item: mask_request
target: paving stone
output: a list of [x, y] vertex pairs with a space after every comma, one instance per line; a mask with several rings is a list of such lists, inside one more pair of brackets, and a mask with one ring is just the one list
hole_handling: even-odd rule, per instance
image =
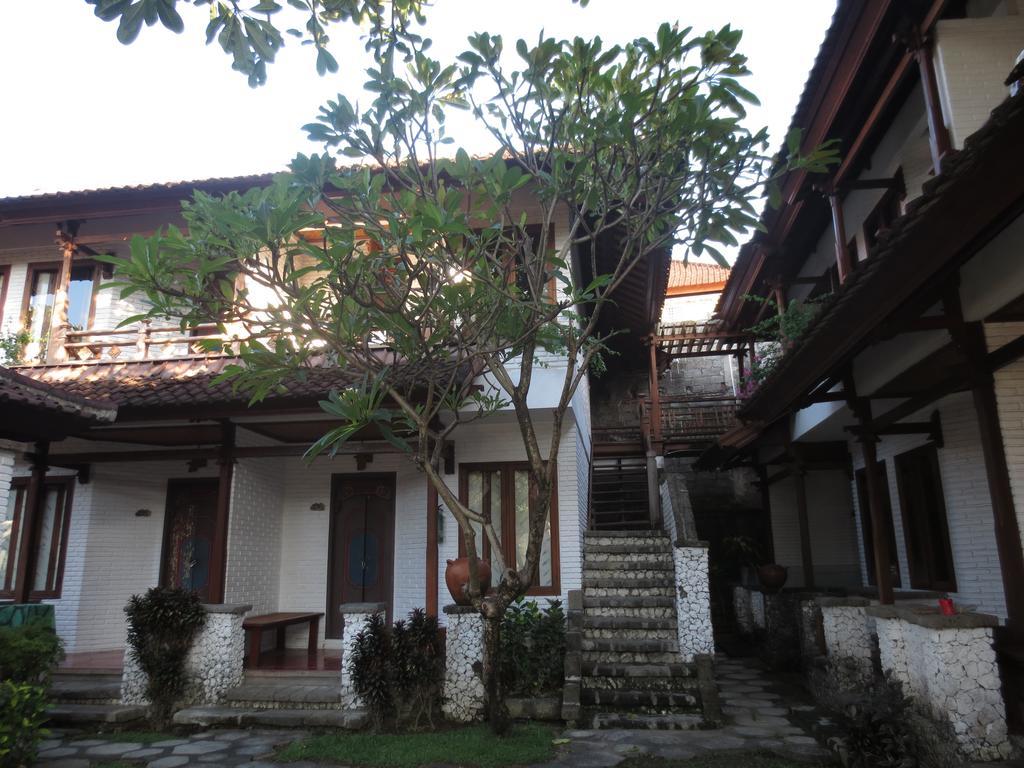
[[85, 758], [72, 758], [63, 758], [50, 761], [42, 761], [37, 764], [45, 768], [90, 768], [90, 761]]
[[107, 757], [120, 756], [127, 752], [134, 751], [140, 749], [142, 745], [139, 743], [121, 743], [115, 742], [98, 745], [87, 749], [86, 754], [91, 757]]
[[249, 734], [243, 731], [227, 731], [223, 732], [219, 732], [214, 738], [219, 741], [235, 742], [246, 738]]
[[106, 741], [97, 739], [90, 739], [88, 740], [77, 740], [73, 742], [76, 747], [87, 747], [98, 746], [107, 743]]
[[789, 709], [785, 707], [761, 706], [756, 709], [757, 715], [778, 716], [784, 716], [789, 713]]
[[228, 743], [211, 740], [201, 740], [178, 746], [174, 748], [173, 754], [178, 755], [203, 755], [221, 751], [227, 749], [229, 745]]
[[267, 745], [260, 745], [258, 746], [248, 746], [239, 748], [234, 750], [235, 754], [242, 756], [257, 756], [264, 755], [273, 750], [273, 746]]
[[735, 735], [743, 737], [770, 737], [775, 735], [775, 730], [761, 726], [735, 726], [730, 729]]
[[78, 750], [74, 748], [66, 747], [58, 747], [45, 750], [38, 751], [38, 758], [42, 760], [47, 760], [68, 757], [75, 754]]
[[62, 743], [60, 739], [47, 739], [40, 741], [37, 745], [37, 750], [42, 751], [59, 747]]
[[182, 755], [172, 755], [155, 760], [147, 764], [147, 768], [178, 768], [185, 765], [189, 762], [188, 756]]
[[164, 750], [150, 747], [136, 750], [123, 755], [124, 758], [129, 759], [140, 759], [151, 758], [163, 754]]
[[818, 746], [817, 742], [814, 738], [807, 736], [797, 736], [786, 736], [783, 740], [786, 744], [795, 745], [809, 745]]
[[158, 748], [167, 748], [174, 747], [188, 743], [188, 739], [171, 739], [153, 743], [150, 746]]

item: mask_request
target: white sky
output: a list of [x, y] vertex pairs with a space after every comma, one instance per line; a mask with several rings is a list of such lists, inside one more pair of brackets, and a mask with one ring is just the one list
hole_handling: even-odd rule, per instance
[[[123, 47], [115, 38], [116, 25], [98, 20], [83, 0], [0, 0], [0, 196], [268, 172], [283, 169], [296, 152], [318, 152], [320, 147], [306, 141], [300, 126], [313, 120], [320, 104], [340, 92], [358, 101], [368, 61], [356, 30], [337, 24], [329, 31], [341, 71], [323, 78], [316, 75], [313, 52], [289, 36], [263, 87], [251, 90], [218, 45], [205, 46], [204, 30], [208, 9], [181, 8], [187, 29], [178, 36], [158, 25], [143, 29], [135, 44]], [[661, 21], [678, 22], [699, 31], [731, 24], [745, 31], [741, 47], [754, 71], [744, 84], [758, 95], [764, 106], [750, 111], [751, 128], [767, 124], [776, 144], [781, 141], [835, 5], [834, 0], [595, 0], [584, 10], [567, 0], [433, 0], [424, 34], [434, 39], [433, 54], [443, 59], [464, 49], [466, 35], [479, 30], [503, 34], [508, 52], [516, 38], [535, 39], [541, 28], [554, 37], [599, 36], [609, 42], [623, 42], [639, 36], [653, 36]], [[472, 153], [492, 149], [489, 137], [470, 120], [449, 128], [457, 143]]]

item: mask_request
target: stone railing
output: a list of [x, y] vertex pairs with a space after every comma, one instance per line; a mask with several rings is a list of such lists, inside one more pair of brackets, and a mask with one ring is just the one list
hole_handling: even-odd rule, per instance
[[[200, 704], [215, 704], [221, 702], [228, 690], [241, 684], [244, 672], [245, 634], [242, 624], [245, 614], [252, 609], [252, 605], [206, 604], [207, 621], [194, 640], [186, 661], [189, 684], [184, 703], [191, 705]], [[148, 704], [149, 700], [146, 694], [147, 678], [130, 648], [125, 652], [121, 689], [122, 704]]]

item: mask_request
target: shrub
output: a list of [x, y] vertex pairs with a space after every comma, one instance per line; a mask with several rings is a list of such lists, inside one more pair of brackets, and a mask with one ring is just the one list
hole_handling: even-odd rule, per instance
[[565, 627], [565, 615], [560, 601], [553, 601], [543, 610], [533, 601], [528, 601], [520, 597], [508, 608], [502, 621], [501, 635], [500, 670], [503, 688], [508, 695], [531, 695], [560, 692], [564, 681]]
[[355, 690], [369, 710], [373, 727], [378, 730], [396, 716], [403, 724], [419, 727], [425, 717], [431, 727], [439, 698], [442, 663], [437, 621], [420, 609], [414, 609], [405, 620], [399, 620], [390, 628], [379, 615], [372, 615], [363, 630], [357, 634], [347, 661]]
[[838, 722], [845, 735], [833, 739], [833, 746], [838, 753], [842, 764], [848, 768], [915, 768], [918, 764], [915, 741], [908, 727], [910, 703], [898, 681], [884, 680], [873, 684], [839, 711]]
[[206, 621], [206, 614], [196, 593], [176, 588], [154, 587], [143, 596], [133, 595], [125, 608], [128, 622], [128, 644], [147, 680], [146, 693], [152, 703], [154, 719], [159, 723], [165, 723], [170, 717], [176, 704], [184, 695], [187, 685], [186, 660], [194, 638]]
[[31, 765], [35, 762], [37, 744], [46, 732], [42, 727], [47, 719], [47, 700], [45, 687], [38, 684], [5, 679], [0, 682], [0, 766], [24, 766]]
[[64, 654], [61, 641], [52, 628], [44, 625], [24, 625], [18, 627], [0, 628], [0, 679], [23, 683], [30, 683], [48, 686], [50, 674], [63, 658]]

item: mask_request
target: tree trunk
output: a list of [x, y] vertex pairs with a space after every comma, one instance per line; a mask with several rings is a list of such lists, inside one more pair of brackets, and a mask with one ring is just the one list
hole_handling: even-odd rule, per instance
[[509, 724], [508, 712], [505, 703], [500, 676], [501, 624], [504, 611], [501, 606], [491, 601], [486, 601], [483, 607], [484, 625], [483, 680], [487, 701], [487, 715], [493, 734], [500, 736], [507, 732]]

